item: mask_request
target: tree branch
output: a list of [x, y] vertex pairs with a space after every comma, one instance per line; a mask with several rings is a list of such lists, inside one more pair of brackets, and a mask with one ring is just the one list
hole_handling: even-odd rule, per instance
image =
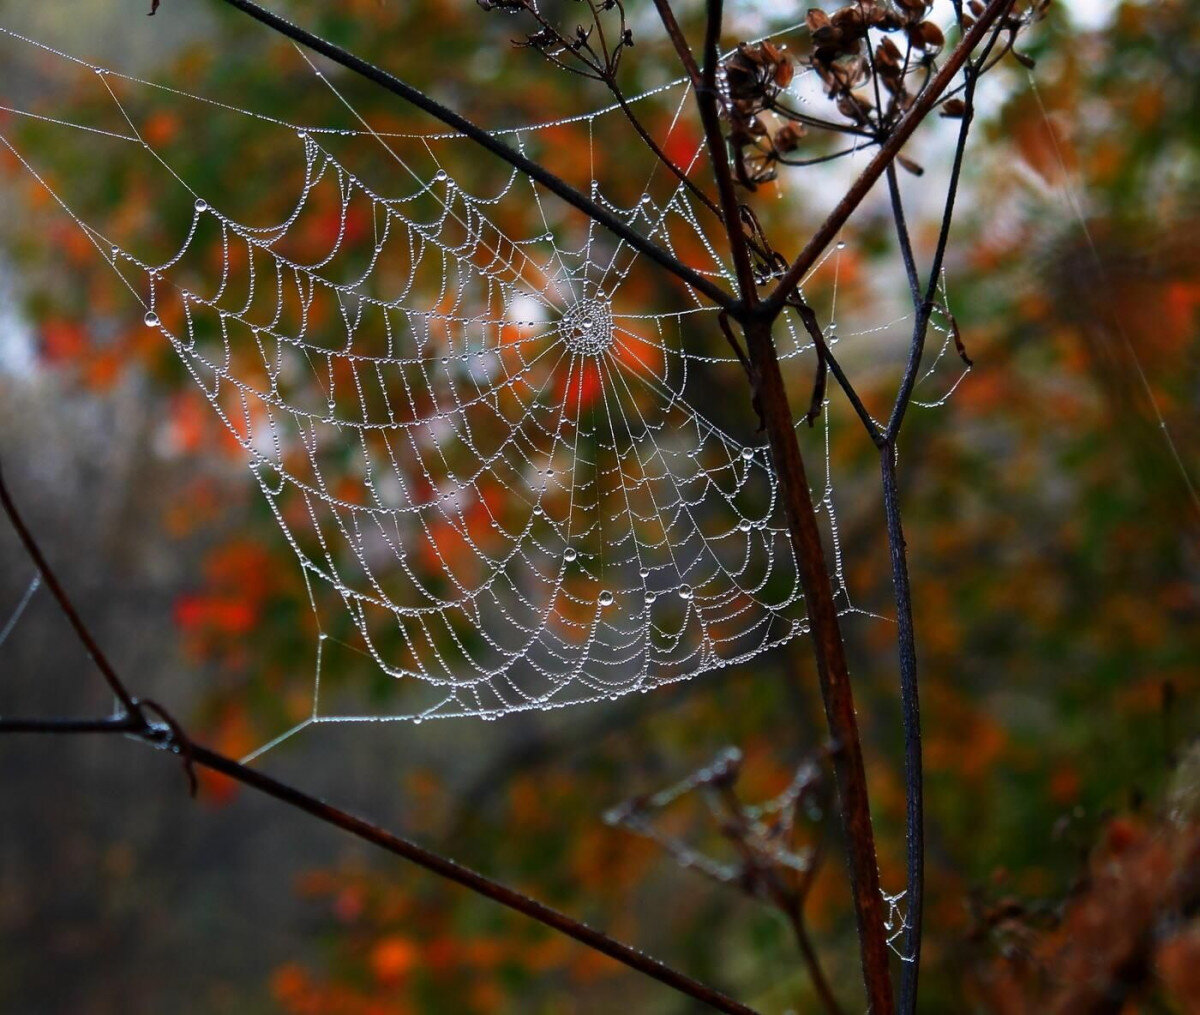
[[[120, 733], [179, 756], [189, 766], [199, 764], [280, 801], [547, 926], [714, 1009], [734, 1015], [754, 1015], [754, 1010], [621, 942], [488, 877], [191, 740], [164, 710], [131, 695], [105, 656], [46, 560], [18, 511], [0, 471], [0, 502], [27, 552], [38, 567], [75, 632], [124, 706], [125, 714], [99, 719], [0, 719], [0, 733]], [[142, 708], [160, 713], [165, 723], [149, 723]]]
[[666, 250], [633, 229], [613, 214], [548, 170], [457, 113], [405, 82], [336, 45], [302, 28], [249, 0], [221, 0], [263, 24], [384, 88], [454, 129], [545, 187], [568, 204], [580, 211], [719, 306], [728, 309], [735, 303], [728, 293], [705, 276], [684, 264]]

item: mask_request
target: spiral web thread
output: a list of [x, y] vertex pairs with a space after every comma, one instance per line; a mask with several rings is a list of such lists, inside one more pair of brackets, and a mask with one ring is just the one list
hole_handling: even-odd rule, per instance
[[[689, 336], [716, 312], [692, 296], [653, 293], [676, 304], [650, 313], [621, 296], [639, 255], [594, 224], [564, 220], [539, 186], [513, 169], [490, 189], [470, 179], [481, 154], [456, 134], [376, 133], [314, 64], [312, 70], [348, 110], [354, 129], [299, 125], [102, 68], [0, 28], [8, 39], [91, 71], [119, 114], [120, 128], [108, 130], [5, 104], [8, 113], [137, 145], [195, 199], [190, 226], [174, 257], [153, 264], [118, 246], [77, 214], [3, 132], [0, 140], [71, 216], [144, 307], [146, 325], [160, 332], [238, 443], [301, 567], [320, 632], [310, 713], [251, 758], [312, 723], [497, 715], [617, 697], [751, 659], [806, 630], [793, 555], [766, 446], [739, 442], [693, 402], [694, 378], [733, 360], [689, 349]], [[291, 214], [274, 226], [250, 226], [222, 212], [220, 196], [197, 193], [146, 139], [121, 92], [133, 87], [281, 127], [302, 150], [305, 182]], [[321, 663], [327, 640], [314, 587], [332, 587], [380, 670], [406, 685], [386, 714], [351, 714], [322, 706]], [[663, 169], [649, 169], [644, 193], [629, 206], [609, 198], [593, 175], [591, 197], [672, 252], [700, 252], [704, 273], [734, 286], [731, 271], [712, 247], [683, 186], [662, 187]], [[316, 194], [336, 190], [337, 236], [325, 258], [305, 262], [288, 250]], [[565, 124], [586, 132], [591, 166], [597, 130], [619, 111], [612, 106], [580, 117], [495, 132], [520, 150], [535, 148]], [[334, 151], [343, 138], [377, 144], [393, 166], [387, 194], [358, 176]], [[851, 611], [834, 513], [826, 412], [824, 486], [816, 498], [831, 535], [838, 603]], [[677, 120], [690, 99], [690, 84], [682, 78], [629, 101], [669, 101]], [[499, 225], [513, 206], [534, 209], [540, 229], [515, 235]], [[802, 355], [812, 347], [788, 320], [777, 337], [784, 360]], [[219, 236], [222, 262], [195, 267], [202, 235]], [[375, 244], [351, 240], [354, 223], [369, 222]]]

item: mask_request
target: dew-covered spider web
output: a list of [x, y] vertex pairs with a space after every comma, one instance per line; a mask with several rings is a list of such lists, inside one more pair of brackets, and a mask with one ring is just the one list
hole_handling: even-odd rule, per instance
[[[304, 574], [319, 633], [310, 708], [283, 737], [313, 722], [499, 715], [621, 696], [752, 659], [805, 631], [804, 604], [765, 440], [751, 425], [731, 426], [729, 404], [749, 400], [736, 360], [718, 341], [714, 308], [535, 183], [456, 134], [369, 123], [344, 94], [345, 81], [296, 54], [306, 88], [321, 91], [331, 112], [320, 122], [282, 120], [229, 100], [204, 97], [106, 69], [1, 29], [5, 49], [84, 80], [81, 105], [50, 109], [6, 96], [0, 142], [75, 223], [141, 305], [145, 328], [165, 342], [234, 438]], [[731, 289], [735, 283], [693, 195], [655, 161], [615, 167], [604, 158], [604, 139], [630, 129], [618, 107], [494, 132], [510, 145], [550, 164], [615, 215], [693, 268]], [[95, 205], [88, 180], [46, 170], [19, 131], [27, 126], [52, 143], [69, 135], [101, 166], [108, 150], [144, 162], [144, 215], [81, 211], [72, 189]], [[378, 671], [396, 679], [396, 690], [355, 711], [321, 685], [331, 600], [341, 606]], [[272, 219], [257, 213], [254, 201], [196, 171], [187, 146], [217, 145], [233, 161], [247, 132], [273, 134], [272, 163], [246, 162], [245, 190], [286, 191], [288, 209]], [[629, 100], [632, 108], [658, 114], [685, 169], [703, 168], [701, 139], [676, 130], [694, 98], [682, 78]], [[829, 413], [823, 414], [825, 473], [815, 495], [828, 536], [840, 609], [850, 610], [829, 472]], [[808, 360], [797, 376], [811, 376], [812, 348], [789, 319], [776, 330], [782, 360]], [[164, 108], [189, 125], [167, 143], [156, 126]]]

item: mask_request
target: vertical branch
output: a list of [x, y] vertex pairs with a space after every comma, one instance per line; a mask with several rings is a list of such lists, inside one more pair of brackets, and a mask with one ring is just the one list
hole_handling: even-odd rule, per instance
[[717, 84], [717, 72], [719, 61], [719, 43], [723, 12], [723, 0], [708, 0], [703, 67], [700, 87], [695, 91], [711, 163], [718, 186], [721, 210], [735, 269], [741, 301], [746, 307], [757, 304], [757, 294], [747, 241], [741, 223], [737, 198], [723, 131], [721, 130]]
[[898, 1010], [904, 1015], [913, 1015], [916, 1009], [922, 936], [925, 844], [923, 794], [923, 770], [919, 690], [910, 581], [907, 562], [906, 543], [901, 522], [894, 446], [887, 445], [880, 450], [882, 490], [897, 618], [897, 645], [902, 719], [906, 805], [906, 907], [903, 949], [905, 960], [901, 969]]
[[[919, 693], [914, 626], [906, 547], [901, 521], [896, 469], [896, 446], [894, 433], [880, 445], [881, 482], [897, 621], [897, 643], [905, 781], [906, 909], [903, 951], [907, 960], [901, 970], [899, 989], [899, 1011], [904, 1015], [915, 1015], [922, 939], [925, 851], [923, 793], [923, 769]], [[894, 165], [888, 167], [887, 179], [896, 232], [913, 303], [914, 323], [907, 379], [919, 365], [929, 324], [929, 311], [922, 297], [921, 286]]]
[[768, 320], [756, 317], [746, 321], [745, 330], [749, 354], [757, 379], [757, 391], [774, 461], [783, 492], [792, 541], [809, 616], [809, 624], [828, 727], [836, 747], [833, 758], [857, 924], [864, 981], [872, 1015], [891, 1015], [894, 1009], [877, 857], [857, 718], [833, 593], [802, 456]]
[[910, 578], [900, 510], [896, 466], [897, 441], [921, 363], [933, 305], [944, 260], [974, 107], [973, 102], [979, 71], [999, 36], [998, 27], [977, 61], [964, 63], [964, 106], [938, 238], [926, 290], [922, 292], [894, 165], [888, 165], [887, 178], [897, 237], [914, 307], [914, 323], [908, 360], [880, 448], [881, 482], [897, 619], [897, 642], [903, 734], [906, 801], [906, 893], [907, 907], [903, 948], [906, 959], [900, 976], [899, 1009], [902, 1015], [915, 1014], [918, 994], [923, 919], [925, 838], [924, 833], [923, 776], [919, 690]]
[[722, 14], [722, 0], [708, 0], [703, 69], [697, 98], [737, 277], [754, 395], [769, 442], [782, 490], [806, 603], [827, 723], [836, 746], [833, 756], [867, 998], [873, 1015], [892, 1015], [894, 1007], [877, 858], [859, 730], [833, 592], [794, 421], [771, 332], [779, 307], [768, 313], [757, 312], [759, 305], [746, 238], [741, 226], [737, 198], [720, 121], [716, 75]]
[[654, 0], [655, 6], [659, 14], [665, 30], [669, 36], [683, 66], [690, 78], [694, 88], [699, 88], [701, 81], [700, 71], [694, 57], [668, 0]]

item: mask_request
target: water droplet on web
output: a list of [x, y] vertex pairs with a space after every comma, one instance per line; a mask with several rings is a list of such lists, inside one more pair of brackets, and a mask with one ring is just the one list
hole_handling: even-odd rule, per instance
[[752, 526], [750, 521], [746, 519], [742, 519], [738, 524], [738, 529], [743, 533], [750, 533]]
[[754, 456], [754, 450], [749, 447], [744, 447], [741, 452], [742, 460], [748, 461], [752, 460]]
[[642, 579], [649, 577], [651, 571], [647, 568], [640, 568], [639, 574]]
[[837, 244], [837, 250], [843, 250], [846, 245], [845, 241], [839, 241]]
[[564, 560], [569, 563], [575, 561], [578, 555], [574, 547], [567, 547], [564, 551], [563, 556]]
[[114, 260], [119, 257], [121, 252], [119, 247], [114, 245], [111, 249], [111, 255]]
[[690, 585], [684, 584], [679, 587], [678, 591], [679, 597], [685, 601], [690, 601], [693, 597], [693, 591]]
[[440, 182], [445, 182], [448, 178], [448, 173], [444, 170], [438, 170], [435, 174], [435, 179]]
[[207, 211], [209, 206], [207, 201], [202, 198], [197, 198], [194, 203], [195, 210], [200, 213]]
[[144, 320], [145, 325], [149, 327], [158, 327], [160, 323], [159, 316], [152, 310], [145, 313]]
[[657, 597], [656, 593], [648, 590], [644, 595], [644, 600], [647, 605], [650, 605], [654, 603]]
[[601, 607], [607, 607], [613, 604], [614, 598], [612, 591], [604, 590], [599, 595], [597, 601]]
[[533, 510], [533, 515], [541, 517], [544, 513], [542, 506], [541, 505], [536, 505]]

